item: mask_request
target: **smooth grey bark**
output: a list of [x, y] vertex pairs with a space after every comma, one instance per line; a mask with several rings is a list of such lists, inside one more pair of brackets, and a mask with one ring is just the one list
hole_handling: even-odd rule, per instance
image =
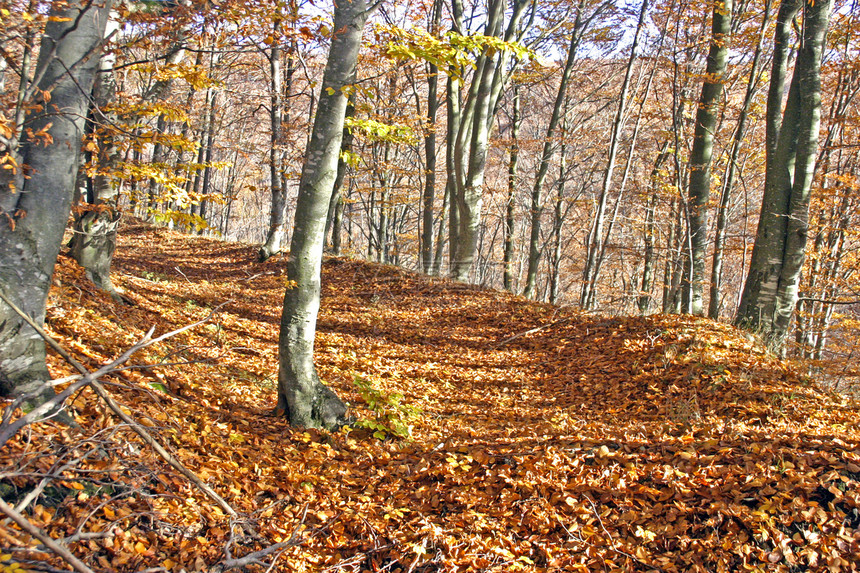
[[551, 114], [544, 138], [543, 150], [533, 185], [531, 196], [528, 270], [523, 295], [528, 298], [534, 298], [541, 252], [540, 243], [541, 222], [543, 207], [543, 187], [556, 146], [554, 138], [562, 113], [562, 109], [566, 96], [578, 49], [583, 33], [594, 19], [607, 7], [608, 3], [600, 3], [590, 15], [584, 15], [585, 2], [580, 0], [572, 29], [566, 60], [563, 68]]
[[[88, 105], [110, 8], [110, 0], [98, 5], [86, 2], [54, 3], [42, 38], [37, 66], [38, 89], [50, 92], [51, 98], [42, 111], [35, 112], [26, 119], [26, 126], [36, 133], [46, 129], [53, 141], [48, 145], [40, 138], [25, 137], [19, 152], [29, 174], [14, 190], [5, 185], [0, 189], [0, 287], [8, 298], [39, 324], [44, 323], [46, 299], [69, 213], [79, 161], [81, 141]], [[0, 394], [7, 396], [28, 396], [27, 405], [34, 405], [54, 395], [52, 388], [44, 384], [49, 378], [44, 341], [5, 303], [0, 302]]]
[[[270, 66], [270, 150], [269, 155], [271, 195], [271, 208], [266, 239], [258, 252], [258, 260], [262, 262], [281, 251], [286, 232], [287, 189], [284, 174], [282, 145], [284, 141], [283, 132], [285, 108], [285, 102], [290, 95], [294, 70], [292, 50], [287, 59], [287, 71], [285, 80], [282, 63], [282, 51], [276, 40], [267, 56]], [[276, 19], [273, 25], [273, 34], [276, 38], [280, 37], [282, 20]]]
[[852, 68], [853, 62], [848, 55], [850, 41], [846, 38], [840, 41], [843, 51], [836, 57], [840, 68], [827, 119], [827, 134], [821, 146], [822, 152], [815, 171], [831, 175], [824, 180], [824, 194], [842, 198], [839, 202], [827, 201], [830, 206], [820, 208], [818, 212], [812, 260], [802, 288], [806, 298], [798, 300], [795, 333], [797, 345], [803, 358], [820, 360], [827, 343], [836, 305], [831, 302], [842, 298], [844, 281], [852, 272], [850, 264], [843, 264], [850, 252], [850, 237], [857, 197], [844, 182], [856, 170], [860, 154], [850, 152], [852, 133], [840, 119], [846, 117], [860, 92], [860, 76]]
[[[458, 190], [457, 185], [457, 173], [463, 169], [461, 164], [458, 168], [457, 161], [462, 161], [462, 157], [458, 157], [456, 149], [463, 118], [462, 91], [463, 87], [462, 76], [464, 72], [463, 68], [453, 65], [449, 66], [446, 87], [446, 181], [445, 195], [449, 200], [448, 222], [448, 235], [449, 273], [453, 273], [453, 267], [459, 245], [459, 209], [457, 203]], [[463, 9], [461, 0], [451, 0], [452, 32], [462, 34], [464, 30], [463, 17]]]
[[437, 277], [441, 274], [444, 256], [446, 219], [448, 219], [449, 201], [449, 190], [447, 184], [443, 194], [443, 201], [439, 216], [439, 223], [437, 229], [432, 275]]
[[[786, 103], [781, 115], [772, 108], [779, 102], [776, 93], [782, 86], [772, 83], [767, 112], [769, 144], [775, 139], [775, 147], [769, 145], [766, 181], [759, 224], [748, 274], [735, 323], [745, 328], [759, 332], [771, 348], [781, 352], [798, 297], [798, 285], [807, 240], [809, 195], [817, 154], [821, 107], [821, 67], [826, 36], [832, 9], [832, 0], [816, 0], [805, 5], [802, 36]], [[778, 17], [777, 32], [788, 29], [786, 24], [793, 20], [792, 4], [783, 4]], [[773, 82], [784, 76], [786, 58], [780, 57], [779, 45], [775, 50]]]
[[650, 176], [651, 190], [646, 206], [645, 223], [643, 234], [643, 273], [639, 296], [637, 300], [637, 307], [641, 315], [645, 315], [649, 311], [651, 303], [651, 292], [653, 285], [657, 259], [655, 255], [656, 231], [656, 209], [659, 193], [659, 174], [662, 164], [669, 158], [668, 147], [668, 141], [666, 141], [656, 159]]
[[[451, 276], [456, 280], [468, 282], [477, 253], [483, 203], [483, 182], [489, 144], [489, 137], [501, 92], [510, 74], [508, 66], [511, 61], [511, 51], [486, 48], [478, 58], [467, 98], [460, 117], [460, 125], [456, 135], [455, 156], [455, 183], [451, 210], [458, 212], [458, 231], [451, 261]], [[514, 42], [522, 39], [526, 26], [521, 26], [527, 8], [532, 4], [533, 0], [512, 0], [510, 14], [505, 25], [507, 0], [489, 0], [487, 8], [487, 20], [483, 34], [500, 38], [507, 42]]]
[[207, 219], [209, 201], [207, 198], [211, 192], [211, 184], [213, 168], [212, 164], [214, 153], [214, 146], [216, 131], [218, 131], [216, 123], [217, 100], [218, 92], [213, 89], [209, 104], [208, 119], [206, 131], [205, 153], [204, 160], [205, 165], [203, 169], [202, 184], [202, 188], [198, 214], [201, 220], [198, 229], [198, 234], [202, 234], [209, 226]]
[[[342, 155], [351, 151], [354, 137], [351, 131], [345, 127], [342, 134], [341, 153], [339, 157], [336, 175], [327, 215], [325, 233], [328, 242], [327, 246], [330, 252], [338, 257], [341, 253], [341, 232], [344, 204], [343, 191], [348, 165]], [[353, 91], [349, 96], [345, 114], [345, 118], [352, 117], [355, 112]]]
[[344, 90], [352, 82], [367, 13], [366, 0], [335, 0], [333, 35], [311, 137], [307, 149], [299, 187], [294, 226], [287, 269], [288, 280], [294, 283], [286, 290], [280, 326], [279, 347], [279, 386], [277, 412], [287, 414], [291, 426], [335, 428], [347, 422], [347, 408], [334, 392], [322, 383], [318, 376], [313, 360], [314, 340], [320, 301], [321, 266], [323, 254], [325, 222], [339, 158], [347, 100]]
[[551, 261], [548, 299], [551, 304], [557, 304], [560, 296], [561, 287], [560, 283], [562, 251], [562, 231], [565, 215], [564, 209], [565, 189], [567, 176], [566, 171], [565, 145], [563, 142], [560, 149], [559, 174], [553, 216], [552, 243], [553, 247]]
[[[434, 268], [434, 251], [433, 247], [434, 233], [434, 211], [437, 161], [436, 156], [436, 127], [437, 113], [440, 106], [438, 96], [438, 82], [439, 70], [437, 65], [428, 61], [427, 66], [428, 75], [427, 80], [427, 122], [424, 134], [425, 170], [424, 185], [422, 195], [422, 222], [420, 252], [420, 268], [424, 273], [432, 275], [436, 272]], [[432, 21], [431, 34], [436, 35], [440, 29], [443, 4], [441, 0], [434, 0], [432, 11]]]
[[586, 260], [583, 269], [583, 280], [579, 306], [588, 310], [594, 307], [596, 286], [598, 278], [598, 259], [603, 248], [605, 217], [620, 140], [621, 132], [624, 126], [627, 107], [629, 87], [635, 61], [638, 55], [637, 51], [640, 38], [644, 25], [648, 7], [648, 0], [643, 0], [640, 9], [637, 25], [631, 45], [630, 52], [619, 96], [619, 103], [612, 126], [608, 156], [594, 216], [587, 240]]
[[[98, 172], [92, 179], [93, 193], [91, 207], [75, 218], [74, 233], [70, 246], [70, 255], [84, 268], [87, 278], [118, 302], [125, 300], [112, 283], [110, 273], [116, 245], [116, 237], [120, 216], [118, 203], [120, 195], [110, 172], [116, 167], [119, 150], [114, 140], [113, 127], [118, 121], [118, 115], [109, 109], [116, 97], [116, 80], [114, 72], [115, 54], [111, 53], [102, 54], [99, 63], [99, 72], [93, 88], [93, 105], [92, 116], [96, 124], [104, 123], [100, 131], [98, 161]], [[105, 30], [108, 34], [119, 27], [113, 14]]]
[[708, 237], [708, 203], [710, 196], [712, 158], [718, 114], [728, 56], [732, 14], [732, 0], [722, 0], [713, 6], [711, 38], [704, 79], [697, 109], [692, 147], [689, 164], [688, 198], [689, 220], [688, 226], [690, 250], [689, 257], [689, 279], [685, 287], [685, 299], [689, 301], [688, 310], [692, 315], [704, 315], [704, 279]]
[[461, 83], [457, 78], [449, 76], [447, 81], [446, 104], [447, 137], [446, 146], [446, 186], [445, 195], [449, 202], [448, 223], [449, 271], [453, 266], [459, 242], [459, 210], [457, 205], [456, 162], [456, 155], [455, 150], [461, 115]]
[[509, 152], [508, 173], [508, 191], [506, 205], [504, 236], [503, 269], [503, 286], [508, 292], [513, 292], [514, 286], [514, 268], [515, 203], [518, 177], [519, 145], [519, 133], [521, 122], [520, 106], [521, 102], [518, 86], [515, 85], [513, 91], [511, 127], [511, 144]]
[[438, 68], [432, 64], [428, 64], [429, 71], [428, 84], [428, 125], [424, 138], [425, 162], [425, 171], [424, 186], [422, 196], [422, 209], [421, 258], [421, 270], [427, 274], [433, 274], [434, 205], [435, 199], [436, 171], [436, 131], [435, 127], [436, 117], [439, 105], [437, 96]]
[[759, 87], [760, 66], [766, 33], [770, 20], [771, 0], [766, 0], [758, 39], [751, 64], [744, 100], [741, 107], [736, 127], [732, 139], [728, 162], [718, 205], [716, 222], [709, 294], [708, 317], [715, 320], [719, 318], [724, 250], [729, 216], [729, 207], [736, 179], [739, 169], [738, 161], [746, 130], [751, 105]]

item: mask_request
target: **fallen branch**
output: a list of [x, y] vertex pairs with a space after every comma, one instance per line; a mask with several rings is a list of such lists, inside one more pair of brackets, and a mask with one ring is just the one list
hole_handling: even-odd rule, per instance
[[545, 330], [559, 324], [569, 321], [573, 317], [566, 317], [532, 329], [514, 335], [498, 343], [493, 349], [497, 349], [519, 338]]
[[62, 558], [79, 573], [95, 573], [89, 567], [72, 554], [68, 548], [56, 541], [43, 531], [32, 524], [22, 515], [0, 498], [0, 511], [21, 527], [26, 532], [38, 540], [46, 547]]
[[273, 553], [285, 550], [299, 544], [303, 539], [301, 528], [305, 521], [308, 507], [306, 503], [299, 523], [295, 527], [290, 537], [287, 541], [277, 543], [251, 553], [240, 558], [233, 558], [230, 550], [233, 540], [231, 524], [231, 536], [224, 550], [226, 557], [222, 562], [214, 566], [210, 570], [211, 573], [221, 573], [233, 569], [242, 568], [252, 565], [269, 566], [270, 570], [274, 565], [275, 561], [270, 564], [264, 563], [261, 559]]
[[[233, 517], [237, 517], [238, 513], [222, 498], [197, 476], [164, 448], [141, 424], [123, 411], [119, 405], [107, 392], [102, 384], [97, 380], [128, 360], [135, 352], [197, 326], [209, 320], [219, 308], [231, 301], [224, 302], [213, 309], [206, 318], [152, 339], [153, 327], [143, 339], [124, 352], [120, 357], [95, 372], [91, 372], [73, 357], [55, 340], [1, 292], [0, 297], [56, 351], [70, 364], [84, 376], [81, 380], [69, 387], [77, 389], [87, 385], [91, 386], [96, 394], [106, 403], [111, 410], [133, 430], [169, 464], [211, 499], [228, 514]], [[39, 410], [41, 405], [0, 432], [0, 444], [2, 444], [21, 427], [37, 419], [29, 415]], [[48, 402], [57, 402], [56, 398], [62, 395], [70, 395], [68, 389]], [[10, 431], [12, 426], [16, 426], [15, 430], [7, 437], [3, 437]], [[26, 422], [20, 423], [27, 418]]]

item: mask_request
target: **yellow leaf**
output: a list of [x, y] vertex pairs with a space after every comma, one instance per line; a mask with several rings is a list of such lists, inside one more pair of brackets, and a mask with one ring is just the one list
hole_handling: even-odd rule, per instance
[[146, 547], [142, 542], [138, 541], [134, 546], [135, 551], [139, 554], [142, 554], [146, 552]]

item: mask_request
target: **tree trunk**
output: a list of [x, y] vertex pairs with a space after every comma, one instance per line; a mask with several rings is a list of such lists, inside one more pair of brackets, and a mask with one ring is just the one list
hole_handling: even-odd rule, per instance
[[[89, 97], [99, 60], [98, 56], [110, 10], [110, 1], [98, 5], [74, 1], [64, 4], [54, 3], [43, 36], [36, 70], [41, 79], [36, 83], [40, 90], [50, 91], [51, 99], [42, 112], [33, 112], [26, 122], [34, 134], [45, 129], [53, 142], [47, 145], [42, 138], [29, 136], [24, 139], [20, 155], [28, 170], [28, 178], [19, 182], [17, 190], [4, 187], [0, 191], [0, 288], [8, 298], [39, 324], [44, 322], [46, 299], [69, 213], [79, 161], [79, 153]], [[36, 405], [54, 395], [53, 388], [44, 384], [50, 377], [46, 367], [45, 342], [5, 303], [0, 302], [0, 394], [7, 396], [25, 396], [27, 405]]]
[[449, 76], [447, 82], [446, 102], [447, 124], [446, 159], [446, 196], [449, 202], [448, 225], [449, 269], [452, 273], [459, 242], [459, 211], [456, 201], [457, 192], [456, 175], [457, 170], [455, 146], [458, 138], [457, 134], [461, 121], [461, 82], [453, 76]]
[[650, 177], [651, 191], [646, 208], [645, 226], [643, 236], [644, 247], [643, 264], [643, 273], [639, 296], [637, 300], [637, 307], [641, 315], [645, 315], [649, 310], [651, 302], [651, 292], [653, 285], [656, 266], [655, 248], [656, 228], [655, 216], [659, 186], [659, 169], [668, 158], [668, 140], [663, 146], [655, 161]]
[[320, 284], [325, 222], [339, 158], [347, 100], [344, 88], [352, 82], [364, 25], [367, 15], [365, 0], [335, 0], [335, 7], [333, 35], [311, 138], [307, 150], [301, 177], [288, 265], [288, 279], [295, 283], [286, 290], [279, 339], [279, 387], [277, 412], [286, 413], [291, 425], [301, 427], [318, 427], [333, 429], [347, 422], [347, 408], [335, 393], [320, 381], [313, 360], [314, 339], [320, 300]]
[[[483, 203], [483, 188], [484, 174], [489, 144], [489, 136], [499, 98], [510, 72], [507, 68], [511, 58], [510, 51], [492, 49], [488, 47], [479, 55], [467, 100], [460, 118], [460, 125], [456, 134], [455, 157], [456, 178], [451, 204], [452, 212], [457, 209], [458, 231], [454, 258], [451, 262], [451, 274], [453, 279], [465, 282], [469, 280], [477, 252]], [[504, 0], [489, 0], [484, 35], [498, 37], [510, 42], [519, 40], [522, 34], [520, 26], [527, 7], [532, 3], [527, 0], [514, 0], [508, 23], [504, 23], [507, 4]]]
[[[433, 241], [434, 237], [434, 211], [436, 176], [436, 121], [439, 104], [437, 92], [439, 71], [437, 65], [428, 62], [427, 97], [427, 122], [424, 135], [425, 167], [425, 174], [422, 201], [422, 229], [420, 251], [420, 267], [423, 272], [430, 275], [435, 274]], [[442, 13], [442, 0], [434, 0], [433, 9], [431, 34], [438, 35]]]
[[[115, 60], [114, 53], [106, 53], [99, 60], [99, 72], [93, 86], [93, 103], [99, 115], [104, 116], [107, 120], [98, 134], [99, 151], [97, 164], [98, 170], [92, 181], [94, 196], [90, 202], [92, 206], [75, 219], [75, 230], [71, 243], [71, 256], [84, 268], [87, 278], [118, 302], [124, 300], [111, 281], [110, 272], [116, 245], [116, 236], [120, 215], [118, 207], [119, 193], [114, 183], [112, 171], [116, 168], [119, 152], [114, 140], [114, 126], [118, 121], [117, 114], [109, 108], [116, 98], [116, 81], [113, 69]], [[112, 16], [105, 31], [118, 30], [118, 22]]]
[[[343, 203], [343, 188], [348, 166], [342, 155], [351, 151], [353, 139], [350, 129], [344, 128], [342, 136], [341, 153], [339, 157], [336, 175], [326, 221], [325, 235], [328, 239], [327, 245], [331, 253], [335, 255], [341, 255], [341, 243], [340, 236], [342, 224]], [[349, 96], [345, 114], [345, 118], [352, 117], [355, 111], [353, 91]]]
[[583, 281], [580, 299], [580, 304], [583, 309], [590, 310], [594, 306], [597, 281], [597, 260], [603, 248], [604, 229], [606, 208], [622, 130], [624, 125], [630, 80], [637, 55], [638, 44], [644, 25], [649, 0], [643, 0], [640, 10], [637, 26], [630, 49], [630, 54], [621, 88], [618, 106], [612, 127], [607, 163], [597, 204], [596, 210], [587, 241], [587, 247], [585, 264], [583, 270]]
[[[283, 165], [283, 125], [285, 102], [285, 96], [289, 97], [291, 89], [293, 72], [293, 54], [289, 53], [286, 87], [286, 95], [284, 92], [285, 84], [281, 61], [282, 55], [281, 48], [274, 44], [268, 56], [270, 66], [270, 150], [269, 154], [271, 195], [271, 207], [268, 230], [265, 242], [258, 251], [258, 260], [262, 262], [281, 251], [285, 235], [286, 223], [287, 192]], [[281, 21], [277, 19], [273, 25], [275, 38], [279, 37]]]
[[503, 263], [504, 264], [503, 277], [504, 289], [514, 293], [514, 279], [513, 274], [514, 252], [515, 214], [515, 203], [518, 173], [519, 144], [518, 140], [521, 121], [520, 112], [520, 98], [518, 86], [515, 85], [513, 92], [511, 128], [511, 142], [508, 169], [508, 192], [506, 206]]
[[562, 254], [562, 230], [564, 219], [564, 198], [566, 179], [565, 145], [562, 143], [560, 151], [559, 172], [559, 176], [557, 184], [557, 192], [554, 210], [552, 240], [553, 238], [553, 249], [552, 253], [549, 292], [549, 302], [552, 304], [557, 304], [560, 296], [560, 269]]
[[703, 301], [705, 265], [708, 237], [708, 205], [711, 181], [711, 167], [719, 104], [721, 97], [729, 47], [729, 37], [731, 26], [732, 0], [724, 0], [715, 4], [712, 13], [712, 35], [706, 67], [705, 77], [697, 109], [692, 148], [689, 161], [690, 169], [688, 193], [689, 197], [689, 218], [688, 231], [690, 235], [690, 276], [685, 288], [689, 290], [685, 297], [689, 302], [690, 314], [704, 315]]
[[[799, 278], [807, 239], [809, 195], [817, 153], [821, 100], [821, 63], [833, 0], [818, 0], [806, 5], [802, 39], [784, 111], [781, 116], [771, 108], [779, 102], [776, 93], [781, 86], [772, 83], [767, 112], [769, 141], [775, 136], [776, 145], [770, 153], [767, 164], [766, 182], [760, 219], [749, 272], [735, 323], [739, 325], [760, 332], [773, 349], [781, 352], [796, 303]], [[792, 5], [782, 5], [778, 20], [778, 31], [787, 30], [794, 14]], [[772, 82], [778, 80], [788, 59], [780, 57], [779, 45], [775, 50]]]
[[723, 260], [725, 246], [726, 232], [728, 226], [729, 206], [736, 176], [738, 172], [738, 159], [742, 143], [743, 144], [751, 103], [758, 90], [760, 65], [765, 35], [770, 19], [770, 12], [771, 0], [766, 0], [762, 22], [750, 70], [745, 97], [740, 111], [737, 125], [733, 135], [728, 163], [718, 206], [711, 274], [711, 279], [709, 295], [708, 317], [715, 320], [719, 318]]

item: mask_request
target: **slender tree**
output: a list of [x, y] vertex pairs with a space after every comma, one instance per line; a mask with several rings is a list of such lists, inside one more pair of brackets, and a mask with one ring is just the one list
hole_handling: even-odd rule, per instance
[[514, 260], [515, 250], [514, 245], [515, 223], [515, 203], [518, 178], [519, 148], [519, 134], [521, 123], [521, 100], [519, 86], [515, 84], [513, 89], [511, 127], [511, 143], [509, 151], [508, 174], [508, 188], [506, 204], [503, 263], [503, 285], [506, 290], [513, 292], [514, 286]]
[[732, 0], [716, 1], [713, 6], [711, 39], [704, 80], [697, 108], [692, 148], [690, 158], [688, 197], [689, 221], [688, 227], [690, 250], [688, 263], [689, 279], [685, 287], [685, 298], [688, 312], [695, 315], [704, 315], [703, 290], [708, 233], [708, 203], [710, 196], [712, 158], [719, 105], [723, 88], [723, 78], [726, 70], [731, 24]]
[[357, 58], [368, 10], [365, 0], [335, 0], [333, 35], [311, 137], [307, 148], [300, 182], [287, 273], [291, 285], [286, 291], [280, 329], [279, 346], [279, 384], [277, 412], [285, 414], [293, 426], [334, 428], [346, 422], [346, 406], [335, 393], [320, 381], [313, 360], [314, 339], [320, 300], [320, 283], [326, 219], [340, 153], [348, 91], [354, 81]]

